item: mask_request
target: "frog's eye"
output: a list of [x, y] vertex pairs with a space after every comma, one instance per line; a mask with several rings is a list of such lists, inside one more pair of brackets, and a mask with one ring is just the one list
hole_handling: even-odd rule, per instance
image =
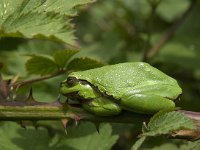
[[68, 86], [72, 86], [78, 82], [79, 81], [75, 78], [71, 77], [69, 77], [66, 82]]

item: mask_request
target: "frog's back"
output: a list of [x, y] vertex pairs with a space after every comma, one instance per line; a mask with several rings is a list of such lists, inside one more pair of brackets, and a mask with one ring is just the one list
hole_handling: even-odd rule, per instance
[[[99, 89], [100, 91], [112, 96], [116, 98], [121, 98], [121, 96], [125, 93], [130, 92], [134, 94], [134, 92], [148, 91], [156, 93], [155, 92], [159, 90], [157, 89], [161, 84], [164, 89], [161, 90], [166, 90], [172, 94], [167, 96], [176, 98], [181, 92], [181, 90], [176, 81], [162, 72], [157, 69], [146, 63], [140, 62], [135, 62], [133, 63], [122, 63], [114, 65], [105, 66], [98, 68], [88, 70], [84, 71], [74, 72], [69, 75], [75, 77], [79, 79], [88, 81], [90, 83]], [[162, 96], [165, 96], [164, 91]]]

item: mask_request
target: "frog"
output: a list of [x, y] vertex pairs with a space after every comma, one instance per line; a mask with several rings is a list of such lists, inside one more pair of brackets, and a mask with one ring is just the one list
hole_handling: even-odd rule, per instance
[[176, 109], [175, 100], [179, 98], [179, 97], [182, 92], [182, 90], [177, 81], [173, 78], [149, 64], [144, 62], [128, 62], [111, 65], [107, 65], [102, 67], [90, 69], [89, 70], [77, 71], [69, 73], [66, 80], [62, 81], [60, 85], [60, 93], [73, 101], [78, 102], [83, 109], [95, 115], [100, 116], [112, 116], [120, 114], [123, 111], [127, 111], [142, 114], [154, 114], [161, 110], [170, 109]]

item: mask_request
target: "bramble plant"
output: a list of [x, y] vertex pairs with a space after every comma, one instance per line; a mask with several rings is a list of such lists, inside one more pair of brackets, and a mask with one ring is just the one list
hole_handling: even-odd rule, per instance
[[198, 10], [200, 6], [198, 0], [143, 0], [139, 1], [133, 0], [100, 1], [86, 0], [0, 0], [0, 120], [0, 136], [0, 148], [5, 150], [12, 149], [20, 150], [33, 149], [48, 149], [52, 150], [69, 149], [83, 149], [92, 150], [98, 148], [104, 150], [114, 149], [151, 150], [186, 150], [191, 149], [196, 150], [200, 149], [200, 103], [199, 98], [200, 80], [199, 76], [200, 68], [197, 64], [200, 60], [199, 51], [200, 47], [199, 40], [200, 23]]

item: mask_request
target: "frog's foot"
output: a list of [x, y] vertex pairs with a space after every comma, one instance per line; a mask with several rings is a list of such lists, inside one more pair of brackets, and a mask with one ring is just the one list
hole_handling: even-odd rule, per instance
[[119, 114], [121, 111], [121, 107], [117, 104], [113, 102], [108, 99], [100, 97], [93, 99], [92, 100], [83, 102], [82, 105], [84, 109], [98, 116], [111, 116]]

